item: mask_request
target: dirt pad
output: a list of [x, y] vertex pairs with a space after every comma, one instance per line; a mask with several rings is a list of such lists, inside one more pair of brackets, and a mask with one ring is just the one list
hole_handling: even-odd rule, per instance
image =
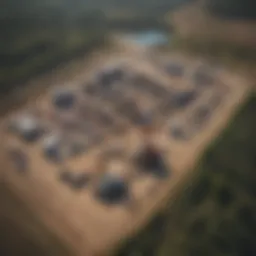
[[[164, 204], [169, 197], [175, 198], [176, 193], [183, 187], [190, 177], [190, 171], [205, 147], [224, 127], [244, 98], [249, 90], [244, 80], [223, 70], [217, 70], [200, 60], [192, 60], [183, 56], [159, 56], [157, 64], [146, 57], [138, 56], [135, 51], [105, 57], [92, 67], [64, 84], [56, 84], [44, 95], [30, 103], [22, 109], [11, 114], [2, 120], [3, 155], [2, 174], [8, 186], [26, 201], [32, 211], [47, 226], [49, 230], [72, 248], [73, 254], [87, 256], [104, 255], [114, 249], [118, 243], [143, 227], [149, 220]], [[152, 145], [159, 158], [153, 163], [142, 165], [136, 161], [142, 148]], [[156, 156], [151, 151], [151, 160]]]

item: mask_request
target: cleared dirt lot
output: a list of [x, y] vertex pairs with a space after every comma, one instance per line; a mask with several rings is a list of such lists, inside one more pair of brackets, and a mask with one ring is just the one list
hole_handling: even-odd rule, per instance
[[227, 43], [231, 45], [239, 45], [244, 47], [248, 47], [255, 48], [256, 38], [255, 32], [256, 24], [254, 20], [243, 20], [239, 19], [235, 20], [232, 20], [216, 17], [210, 14], [206, 9], [203, 3], [191, 3], [170, 15], [171, 16], [171, 20], [174, 26], [179, 32], [182, 37], [187, 38], [193, 38], [201, 41], [212, 42], [210, 41], [216, 42]]
[[[86, 106], [93, 106], [98, 110], [104, 108], [114, 117], [114, 126], [108, 130], [101, 131], [102, 139], [101, 143], [89, 148], [85, 154], [65, 160], [61, 165], [55, 165], [42, 158], [41, 143], [31, 145], [23, 142], [3, 130], [1, 136], [4, 140], [3, 155], [3, 177], [8, 185], [29, 207], [33, 212], [47, 227], [54, 234], [73, 251], [73, 255], [86, 255], [90, 256], [101, 255], [111, 252], [120, 241], [130, 236], [145, 225], [156, 211], [163, 207], [166, 200], [172, 197], [175, 201], [175, 195], [185, 186], [192, 174], [190, 171], [208, 143], [218, 135], [249, 92], [249, 85], [242, 78], [229, 73], [224, 70], [216, 71], [213, 83], [209, 86], [198, 87], [192, 80], [194, 69], [202, 64], [200, 60], [194, 60], [181, 56], [159, 56], [159, 63], [153, 63], [137, 49], [124, 46], [116, 53], [94, 56], [90, 66], [86, 65], [74, 78], [56, 79], [51, 81], [50, 87], [62, 85], [72, 88], [83, 98], [80, 89], [102, 66], [114, 64], [123, 65], [130, 75], [122, 88], [117, 83], [118, 98], [105, 98], [105, 94], [100, 96], [85, 95]], [[103, 152], [107, 151], [113, 145], [118, 146], [126, 157], [115, 157], [109, 161], [115, 160], [122, 167], [116, 172], [124, 178], [128, 180], [132, 198], [127, 202], [113, 206], [105, 205], [94, 198], [95, 183], [93, 182], [80, 191], [74, 191], [59, 181], [60, 170], [64, 167], [70, 169], [74, 172], [87, 172], [95, 181], [103, 174], [99, 170], [99, 158]], [[144, 137], [131, 120], [123, 113], [118, 112], [127, 97], [141, 108], [152, 112], [156, 130], [151, 137], [155, 144], [163, 150], [163, 155], [168, 166], [171, 171], [168, 178], [161, 180], [140, 172], [131, 159], [132, 155], [144, 144]], [[29, 158], [29, 170], [26, 175], [20, 176], [6, 154], [9, 145], [22, 149]], [[164, 62], [169, 58], [185, 64], [186, 70], [186, 75], [181, 77], [168, 75], [158, 64]], [[187, 90], [197, 90], [196, 98], [187, 105], [179, 107], [171, 106], [166, 108], [173, 95]], [[196, 109], [202, 106], [208, 106], [215, 95], [220, 95], [220, 102], [212, 109], [206, 121], [201, 124], [193, 119]], [[49, 94], [36, 98], [32, 97], [27, 108], [36, 106], [44, 115], [49, 109]], [[170, 135], [170, 125], [174, 121], [182, 124], [188, 135], [187, 139], [181, 140]], [[143, 79], [136, 84], [138, 76], [150, 80], [155, 85], [142, 87]], [[154, 88], [163, 88], [160, 91]], [[58, 121], [56, 125], [59, 130]], [[107, 171], [112, 172], [113, 168]]]

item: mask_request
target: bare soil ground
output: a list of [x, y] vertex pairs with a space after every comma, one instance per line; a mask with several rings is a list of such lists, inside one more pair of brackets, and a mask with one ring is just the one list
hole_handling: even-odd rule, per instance
[[227, 43], [233, 45], [239, 45], [244, 47], [248, 47], [255, 48], [256, 42], [256, 36], [255, 32], [256, 28], [256, 21], [236, 20], [232, 20], [219, 18], [213, 16], [205, 10], [202, 3], [194, 3], [183, 7], [170, 15], [170, 19], [175, 28], [182, 37], [187, 38], [192, 38], [197, 39], [204, 42], [216, 42]]
[[[181, 55], [159, 56], [159, 62], [155, 63], [151, 61], [136, 48], [130, 48], [123, 45], [119, 51], [96, 55], [92, 58], [90, 66], [84, 64], [74, 76], [65, 76], [47, 81], [51, 87], [57, 85], [72, 87], [85, 101], [88, 107], [92, 106], [98, 110], [105, 109], [114, 119], [114, 125], [108, 131], [99, 125], [100, 133], [103, 137], [102, 142], [89, 148], [87, 152], [79, 156], [66, 160], [62, 165], [56, 166], [43, 158], [40, 142], [33, 145], [24, 143], [2, 130], [3, 146], [2, 172], [4, 181], [46, 226], [50, 231], [71, 248], [73, 255], [86, 255], [90, 256], [103, 255], [114, 250], [120, 241], [132, 235], [144, 226], [155, 212], [159, 210], [170, 197], [174, 200], [177, 193], [185, 186], [193, 173], [190, 172], [208, 143], [216, 137], [239, 107], [250, 90], [249, 82], [245, 78], [232, 74], [225, 70], [218, 70], [214, 76], [213, 86], [196, 88], [192, 81], [192, 76], [196, 68], [202, 64], [202, 60], [195, 60]], [[94, 197], [95, 186], [94, 182], [81, 191], [74, 191], [59, 181], [59, 170], [64, 167], [76, 172], [87, 171], [96, 181], [101, 174], [98, 169], [102, 152], [107, 152], [112, 145], [118, 146], [125, 156], [110, 159], [108, 163], [116, 163], [122, 167], [116, 172], [129, 181], [132, 198], [126, 203], [115, 206], [104, 205]], [[141, 108], [152, 111], [157, 128], [152, 138], [161, 149], [171, 171], [170, 177], [163, 180], [156, 179], [149, 175], [141, 174], [129, 157], [144, 143], [144, 139], [139, 130], [125, 115], [118, 112], [127, 96]], [[155, 88], [162, 88], [165, 93], [159, 95], [147, 89], [139, 88], [140, 82], [135, 87], [133, 82], [125, 82], [125, 87], [121, 90], [120, 99], [109, 100], [91, 96], [83, 96], [79, 91], [80, 86], [88, 81], [99, 68], [112, 63], [122, 63], [131, 74], [140, 74], [156, 84]], [[15, 166], [8, 160], [7, 149], [11, 145], [23, 150], [29, 158], [30, 166], [27, 175], [20, 176], [15, 170]], [[196, 100], [186, 107], [178, 109], [166, 108], [169, 94], [195, 88], [198, 93]], [[170, 59], [183, 63], [187, 69], [184, 77], [170, 77], [158, 64], [163, 63]], [[31, 96], [25, 109], [36, 108], [42, 111], [44, 119], [49, 108], [49, 94], [47, 92], [40, 96]], [[170, 127], [173, 121], [180, 123], [188, 136], [186, 140], [180, 140], [170, 135]], [[204, 122], [200, 123], [194, 119], [198, 109], [205, 106], [211, 106], [208, 119]], [[15, 112], [4, 117], [2, 121], [3, 129], [5, 123]], [[212, 102], [215, 96], [220, 100], [215, 106]], [[60, 129], [57, 121], [56, 128]]]

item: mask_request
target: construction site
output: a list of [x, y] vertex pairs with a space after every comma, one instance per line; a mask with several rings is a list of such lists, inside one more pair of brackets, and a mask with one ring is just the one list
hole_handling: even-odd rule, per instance
[[4, 1], [7, 8], [0, 13], [2, 40], [0, 50], [0, 87], [1, 91], [0, 110], [0, 256], [7, 256], [217, 256], [256, 256], [256, 250], [256, 174], [256, 145], [255, 48], [256, 36], [255, 9], [251, 0], [149, 1], [64, 1], [24, 1]]
[[[48, 88], [42, 95], [30, 97], [21, 109], [14, 110], [1, 120], [1, 131], [2, 145], [1, 159], [3, 184], [7, 192], [6, 202], [13, 198], [22, 204], [35, 219], [35, 231], [25, 224], [31, 222], [32, 218], [25, 217], [15, 220], [25, 233], [43, 246], [48, 248], [47, 255], [72, 255], [95, 256], [112, 255], [127, 239], [132, 237], [145, 227], [166, 205], [170, 205], [196, 175], [193, 171], [208, 144], [216, 138], [236, 113], [252, 90], [251, 82], [244, 77], [212, 64], [202, 58], [194, 58], [180, 54], [163, 54], [159, 53], [152, 58], [149, 52], [130, 46], [101, 56], [95, 55], [93, 61], [84, 65], [76, 76], [62, 81], [49, 81]], [[2, 219], [15, 219], [14, 202], [12, 206], [3, 208]], [[56, 249], [56, 244], [61, 244], [60, 249]]]

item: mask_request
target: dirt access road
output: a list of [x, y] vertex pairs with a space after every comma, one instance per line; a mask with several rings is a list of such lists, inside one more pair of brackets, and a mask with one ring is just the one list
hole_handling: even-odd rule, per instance
[[[163, 155], [168, 166], [171, 170], [171, 174], [168, 178], [161, 180], [145, 174], [140, 174], [130, 157], [117, 157], [109, 160], [113, 167], [107, 172], [113, 172], [129, 180], [131, 198], [128, 202], [114, 206], [105, 205], [94, 197], [95, 183], [90, 184], [81, 191], [75, 191], [59, 181], [59, 170], [64, 167], [78, 173], [85, 170], [93, 177], [98, 177], [99, 158], [102, 152], [106, 151], [114, 145], [118, 147], [126, 155], [132, 155], [144, 142], [144, 138], [140, 132], [126, 116], [119, 113], [115, 100], [103, 100], [92, 96], [86, 97], [86, 103], [99, 109], [106, 108], [116, 121], [116, 128], [120, 124], [119, 132], [106, 132], [101, 143], [79, 156], [66, 160], [63, 165], [54, 165], [41, 156], [41, 143], [31, 145], [21, 141], [11, 134], [7, 134], [4, 125], [15, 112], [5, 117], [2, 121], [3, 128], [1, 137], [4, 141], [2, 164], [2, 174], [6, 183], [48, 229], [72, 251], [72, 255], [94, 256], [110, 254], [116, 249], [120, 242], [140, 230], [168, 200], [175, 200], [175, 196], [181, 191], [193, 175], [191, 171], [205, 148], [219, 133], [225, 126], [250, 91], [250, 87], [245, 79], [223, 70], [216, 71], [213, 86], [196, 88], [191, 79], [196, 67], [202, 65], [202, 60], [190, 59], [184, 56], [159, 56], [159, 63], [152, 62], [150, 58], [135, 47], [128, 47], [123, 45], [113, 53], [95, 54], [89, 65], [80, 66], [78, 72], [72, 77], [55, 78], [47, 81], [49, 87], [60, 86], [66, 86], [71, 88], [79, 94], [79, 88], [89, 80], [100, 67], [113, 63], [122, 64], [133, 75], [141, 74], [155, 83], [164, 90], [166, 95], [190, 89], [197, 91], [198, 95], [194, 101], [186, 107], [177, 109], [163, 108], [169, 101], [160, 97], [146, 89], [138, 90], [134, 82], [128, 82], [119, 97], [127, 95], [142, 108], [154, 111], [158, 131], [152, 135], [152, 139], [163, 151]], [[7, 153], [10, 145], [23, 150], [29, 158], [29, 171], [27, 175], [21, 177], [17, 172]], [[181, 77], [170, 77], [159, 65], [161, 61], [165, 63], [169, 58], [185, 64], [186, 70], [185, 75]], [[208, 120], [200, 125], [192, 118], [200, 107], [209, 105], [213, 96], [217, 96], [220, 101], [211, 111]], [[43, 95], [30, 97], [24, 109], [34, 108], [41, 109], [44, 114], [49, 108], [49, 95], [47, 91]], [[169, 134], [173, 120], [181, 124], [188, 135], [187, 139], [181, 140]]]

